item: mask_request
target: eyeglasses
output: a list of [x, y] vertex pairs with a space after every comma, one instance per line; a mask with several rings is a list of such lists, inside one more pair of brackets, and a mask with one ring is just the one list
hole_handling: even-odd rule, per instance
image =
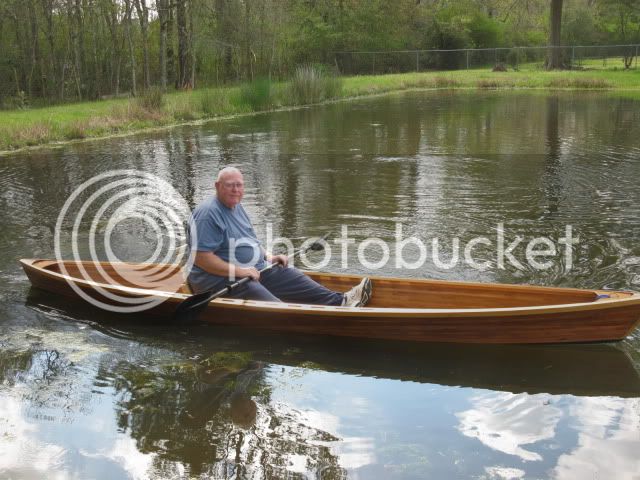
[[240, 189], [244, 188], [244, 183], [242, 182], [222, 182], [222, 184], [225, 188], [229, 189], [233, 189], [235, 187], [236, 189]]

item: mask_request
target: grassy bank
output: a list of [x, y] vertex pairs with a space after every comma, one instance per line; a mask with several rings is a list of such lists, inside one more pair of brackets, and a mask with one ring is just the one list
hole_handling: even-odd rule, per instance
[[101, 137], [198, 120], [262, 111], [335, 99], [348, 98], [416, 88], [435, 89], [582, 89], [606, 91], [640, 99], [640, 70], [597, 70], [549, 72], [533, 70], [494, 72], [484, 69], [455, 71], [348, 77], [337, 80], [328, 78], [313, 78], [313, 73], [302, 71], [298, 78], [288, 82], [270, 84], [264, 80], [241, 86], [168, 93], [163, 96], [154, 91], [136, 99], [119, 99], [80, 103], [35, 109], [0, 111], [0, 151], [11, 151], [25, 147], [86, 138]]

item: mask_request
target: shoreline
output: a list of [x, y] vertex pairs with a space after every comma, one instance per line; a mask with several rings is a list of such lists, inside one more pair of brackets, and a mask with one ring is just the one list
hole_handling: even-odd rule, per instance
[[[248, 116], [287, 111], [411, 91], [445, 92], [463, 92], [480, 91], [530, 93], [573, 92], [586, 92], [640, 99], [640, 71], [570, 71], [548, 72], [491, 72], [483, 70], [417, 73], [351, 77], [342, 78], [343, 88], [339, 95], [319, 102], [290, 105], [274, 103], [266, 108], [253, 110], [230, 103], [239, 90], [237, 86], [212, 89], [203, 88], [188, 92], [174, 92], [165, 94], [167, 104], [159, 111], [136, 111], [135, 99], [123, 99], [78, 103], [27, 110], [11, 110], [0, 116], [0, 133], [9, 138], [0, 143], [0, 157], [49, 148], [53, 149], [94, 140], [105, 140], [161, 131], [182, 126], [190, 126]], [[210, 95], [220, 111], [220, 115], [197, 111], [198, 101], [205, 102]], [[274, 98], [281, 97], [285, 101], [286, 83], [276, 83], [272, 86]], [[55, 114], [76, 113], [77, 118], [55, 120]], [[5, 148], [11, 145], [12, 133], [18, 137], [16, 148]], [[38, 134], [43, 135], [39, 128], [51, 128], [45, 132], [51, 136], [38, 138]], [[175, 118], [181, 114], [194, 116], [186, 119]], [[632, 82], [611, 81], [611, 77]], [[86, 125], [94, 125], [94, 130], [84, 129]], [[42, 126], [49, 113], [48, 124]]]

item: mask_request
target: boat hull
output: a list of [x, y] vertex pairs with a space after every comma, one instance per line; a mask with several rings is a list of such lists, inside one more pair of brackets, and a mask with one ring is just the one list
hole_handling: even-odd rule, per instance
[[[640, 319], [640, 295], [632, 292], [605, 292], [609, 296], [600, 300], [599, 291], [437, 281], [381, 278], [373, 277], [374, 299], [379, 286], [379, 298], [368, 308], [329, 307], [283, 303], [247, 301], [223, 298], [212, 301], [200, 315], [198, 320], [255, 330], [259, 329], [307, 334], [428, 342], [481, 343], [501, 344], [597, 342], [621, 340], [637, 326]], [[72, 285], [99, 301], [118, 304], [96, 290], [95, 284], [61, 271], [56, 261], [27, 259], [21, 262], [33, 286], [45, 290], [72, 298], [80, 298]], [[162, 301], [144, 313], [170, 318], [178, 305], [189, 295], [183, 287], [175, 288], [181, 280], [176, 276], [169, 280], [175, 289], [156, 293], [127, 286], [102, 284], [103, 290], [130, 297], [151, 295]], [[454, 307], [459, 303], [465, 308], [414, 308], [401, 308], [397, 306], [383, 306], [385, 301], [389, 304], [411, 291], [416, 302], [436, 303], [449, 292], [453, 298], [444, 307]], [[361, 277], [350, 275], [310, 274], [326, 285], [334, 288], [354, 284]], [[571, 303], [561, 303], [565, 297], [579, 301]], [[518, 305], [518, 301], [536, 303], [532, 305]], [[501, 301], [509, 306], [499, 306]]]

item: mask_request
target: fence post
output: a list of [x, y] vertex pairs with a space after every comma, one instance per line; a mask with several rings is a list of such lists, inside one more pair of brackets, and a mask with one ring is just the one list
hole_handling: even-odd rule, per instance
[[638, 67], [638, 45], [636, 45], [635, 48], [635, 56], [636, 70]]
[[575, 64], [575, 46], [572, 46], [572, 63], [571, 61], [572, 68]]
[[419, 51], [416, 51], [416, 72], [419, 72]]
[[466, 50], [466, 68], [468, 71], [469, 67], [469, 57], [470, 51], [468, 50]]
[[494, 50], [494, 66], [498, 64], [497, 48], [495, 49]]
[[372, 55], [373, 55], [372, 64], [372, 75], [375, 75], [375, 52], [373, 52]]

